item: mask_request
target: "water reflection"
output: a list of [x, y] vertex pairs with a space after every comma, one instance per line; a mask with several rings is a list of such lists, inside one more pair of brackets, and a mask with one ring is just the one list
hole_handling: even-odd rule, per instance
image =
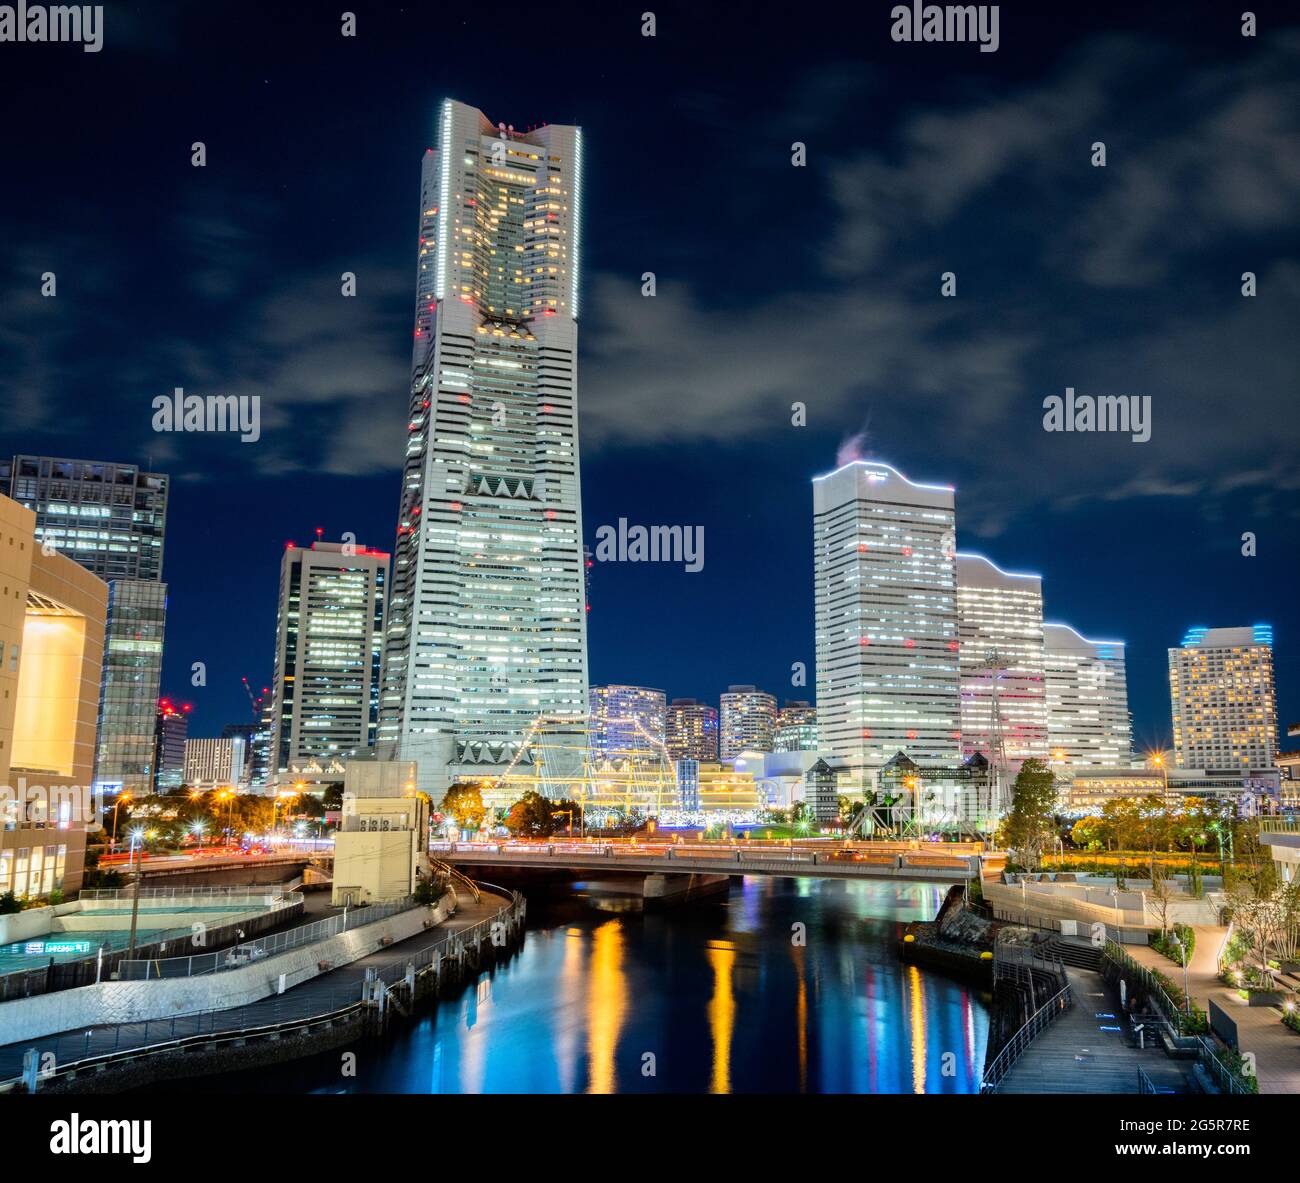
[[[381, 1044], [358, 1044], [358, 1075], [340, 1081], [337, 1054], [251, 1075], [237, 1085], [242, 1091], [475, 1092], [810, 1092], [971, 1092], [977, 1090], [987, 1032], [986, 999], [966, 985], [898, 963], [895, 946], [905, 921], [933, 914], [943, 891], [936, 885], [750, 878], [716, 903], [657, 912], [599, 910], [581, 895], [530, 900], [528, 936], [522, 951]], [[190, 1087], [229, 1092], [232, 1078], [219, 1078]]]

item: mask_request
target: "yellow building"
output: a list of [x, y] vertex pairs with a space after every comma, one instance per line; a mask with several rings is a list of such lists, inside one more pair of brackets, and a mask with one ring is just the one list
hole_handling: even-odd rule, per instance
[[341, 822], [336, 834], [332, 902], [336, 905], [393, 900], [414, 893], [418, 873], [428, 876], [427, 846], [430, 805], [428, 797], [416, 790], [416, 764], [412, 761], [350, 760], [345, 769]]
[[0, 893], [11, 890], [20, 897], [79, 891], [82, 879], [87, 826], [99, 826], [92, 795], [96, 731], [108, 595], [107, 584], [59, 552], [45, 553], [34, 537], [35, 513], [0, 495]]

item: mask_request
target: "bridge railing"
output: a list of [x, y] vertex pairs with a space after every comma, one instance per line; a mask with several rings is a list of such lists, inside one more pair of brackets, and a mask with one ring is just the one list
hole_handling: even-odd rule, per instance
[[1072, 989], [1067, 985], [1038, 1009], [1015, 1033], [992, 1061], [985, 1066], [981, 1084], [981, 1093], [994, 1091], [1022, 1053], [1044, 1029], [1073, 1004]]
[[[286, 951], [326, 940], [343, 932], [380, 921], [415, 906], [413, 897], [407, 896], [395, 901], [344, 910], [342, 914], [214, 952], [180, 957], [140, 960], [124, 960], [118, 968], [121, 980], [145, 980], [157, 978], [180, 978], [198, 976], [241, 968]], [[301, 902], [302, 896], [287, 897], [291, 902]]]

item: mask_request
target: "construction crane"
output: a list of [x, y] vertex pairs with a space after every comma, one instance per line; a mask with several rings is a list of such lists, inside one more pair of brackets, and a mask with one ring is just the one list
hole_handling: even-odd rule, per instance
[[269, 688], [263, 687], [262, 696], [255, 696], [253, 692], [246, 676], [240, 678], [249, 699], [253, 716], [255, 722], [260, 722], [261, 716], [262, 706], [265, 694], [269, 692]]

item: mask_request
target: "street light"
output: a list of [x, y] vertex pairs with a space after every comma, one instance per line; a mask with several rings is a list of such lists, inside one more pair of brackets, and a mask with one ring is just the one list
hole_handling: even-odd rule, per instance
[[1153, 764], [1161, 769], [1163, 778], [1164, 798], [1166, 804], [1168, 803], [1169, 791], [1167, 763], [1163, 752], [1154, 752], [1150, 757]]
[[133, 795], [129, 790], [122, 790], [118, 795], [113, 808], [113, 824], [112, 843], [116, 848], [117, 840], [118, 810], [122, 804], [131, 800]]
[[1190, 1016], [1190, 998], [1188, 978], [1188, 965], [1186, 947], [1177, 933], [1173, 933], [1172, 938], [1178, 949], [1184, 973], [1184, 986], [1185, 1008]]

